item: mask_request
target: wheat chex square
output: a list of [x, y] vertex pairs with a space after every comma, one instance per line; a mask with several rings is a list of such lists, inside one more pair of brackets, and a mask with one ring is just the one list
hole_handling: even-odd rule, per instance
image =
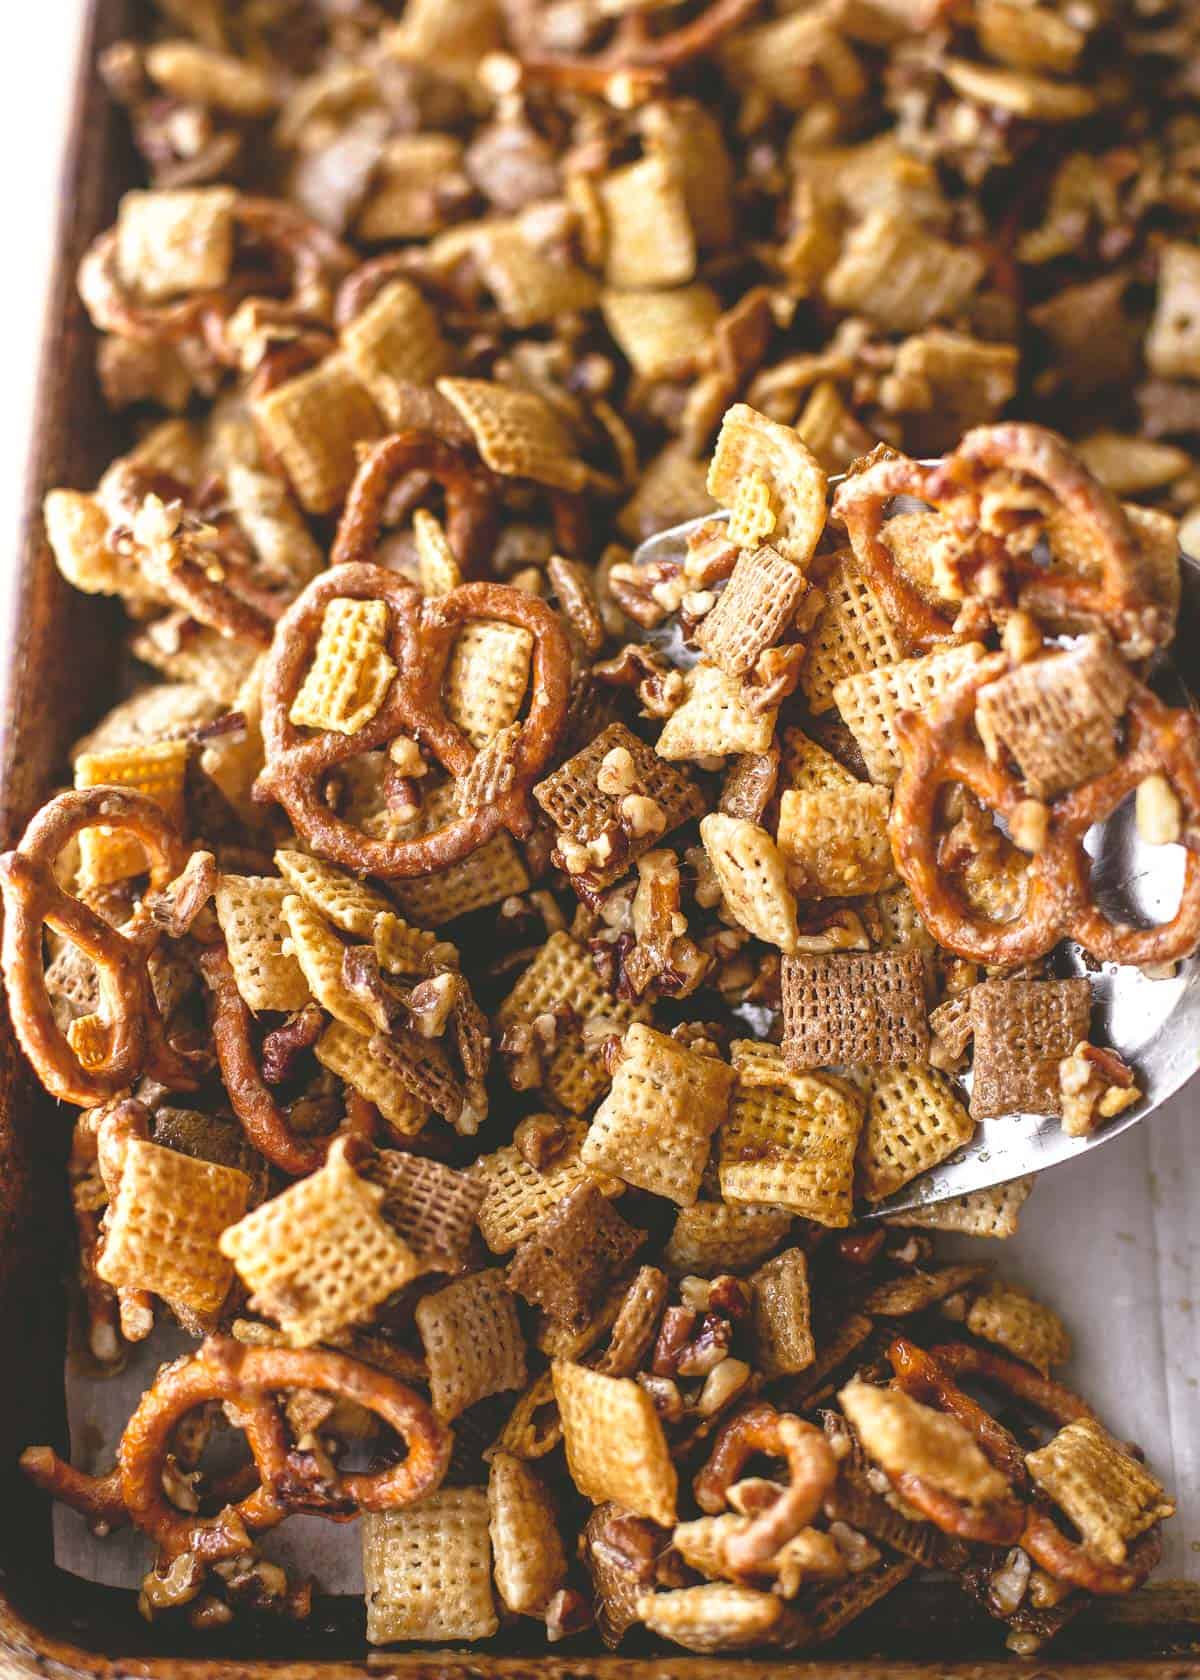
[[1094, 634], [1073, 647], [1022, 663], [978, 692], [976, 719], [984, 740], [1011, 753], [1030, 792], [1036, 798], [1046, 800], [1110, 769], [1117, 759], [1119, 722], [1133, 685], [1132, 673], [1103, 637]]
[[780, 640], [790, 625], [807, 585], [803, 571], [766, 543], [755, 550], [743, 550], [715, 606], [703, 617], [695, 638], [706, 653], [728, 676], [741, 677], [752, 670], [761, 653]]
[[586, 1325], [610, 1284], [625, 1272], [646, 1235], [626, 1222], [593, 1182], [581, 1184], [553, 1209], [519, 1245], [506, 1271], [509, 1288], [569, 1328], [579, 1329]]
[[785, 957], [782, 970], [785, 1061], [793, 1069], [855, 1064], [877, 1065], [926, 1059], [930, 1043], [927, 1017], [925, 959], [918, 950]]
[[[623, 724], [615, 722], [533, 789], [534, 797], [561, 835], [585, 846], [606, 836], [621, 836], [608, 862], [597, 861], [588, 870], [589, 879], [599, 886], [610, 884], [624, 874], [637, 857], [659, 844], [664, 835], [704, 811], [704, 793], [686, 772], [666, 763]], [[602, 764], [617, 749], [624, 749], [633, 761], [631, 792], [654, 801], [665, 819], [665, 827], [639, 836], [626, 833], [621, 816], [622, 792], [602, 792], [598, 780]]]
[[1062, 980], [997, 980], [981, 982], [971, 990], [970, 1023], [974, 1039], [974, 1080], [970, 1108], [975, 1119], [1015, 1113], [1058, 1114], [1063, 1110], [1058, 1065], [1088, 1035], [1091, 1010], [1091, 986], [1086, 976]]

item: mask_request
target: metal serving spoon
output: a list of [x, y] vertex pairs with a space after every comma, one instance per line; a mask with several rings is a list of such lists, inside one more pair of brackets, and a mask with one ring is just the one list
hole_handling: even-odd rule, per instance
[[[1043, 1170], [1105, 1144], [1162, 1107], [1200, 1068], [1200, 953], [1180, 963], [1171, 979], [1148, 979], [1139, 969], [1107, 963], [1098, 967], [1072, 944], [1064, 944], [1055, 952], [1051, 964], [1056, 975], [1088, 974], [1093, 986], [1093, 1021], [1101, 1042], [1111, 1045], [1136, 1071], [1144, 1100], [1084, 1138], [1067, 1136], [1058, 1118], [1019, 1114], [981, 1120], [971, 1141], [947, 1160], [871, 1210], [870, 1217], [917, 1208]], [[1179, 899], [1185, 857], [1182, 846], [1149, 846], [1138, 837], [1130, 800], [1112, 818], [1089, 833], [1084, 845], [1094, 860], [1093, 881], [1098, 901], [1111, 913], [1144, 925], [1168, 919]], [[1200, 648], [1200, 558], [1181, 552], [1183, 593], [1178, 640]], [[636, 548], [635, 563], [683, 558], [689, 533], [710, 520], [729, 517], [719, 512], [657, 533]], [[1165, 657], [1154, 670], [1155, 686], [1177, 705], [1200, 693], [1200, 669], [1186, 670]], [[685, 669], [698, 659], [673, 624], [642, 635]], [[971, 1088], [969, 1072], [961, 1082]]]

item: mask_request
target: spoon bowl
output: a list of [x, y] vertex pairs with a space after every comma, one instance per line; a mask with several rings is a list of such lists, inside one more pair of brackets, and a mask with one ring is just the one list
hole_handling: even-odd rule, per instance
[[[1058, 1117], [1017, 1114], [981, 1120], [970, 1143], [871, 1210], [865, 1217], [877, 1217], [931, 1205], [1053, 1167], [1106, 1144], [1163, 1107], [1200, 1069], [1200, 953], [1178, 964], [1170, 978], [1150, 979], [1140, 969], [1109, 963], [1099, 964], [1067, 941], [1054, 952], [1051, 968], [1058, 977], [1087, 974], [1093, 985], [1093, 1021], [1100, 1038], [1134, 1068], [1143, 1097], [1137, 1104], [1083, 1137], [1067, 1136]], [[1094, 861], [1093, 880], [1100, 903], [1143, 925], [1167, 919], [1178, 901], [1185, 857], [1181, 845], [1149, 846], [1139, 838], [1129, 800], [1108, 822], [1095, 828], [1084, 843]], [[1182, 601], [1176, 645], [1200, 646], [1200, 560], [1181, 551]], [[681, 559], [691, 532], [728, 514], [719, 511], [654, 534], [635, 550], [634, 563]], [[1164, 655], [1151, 674], [1154, 688], [1173, 704], [1194, 704], [1200, 677]], [[676, 624], [642, 633], [642, 639], [660, 648], [680, 669], [696, 664], [699, 651], [686, 646]], [[970, 1072], [959, 1081], [970, 1090]]]

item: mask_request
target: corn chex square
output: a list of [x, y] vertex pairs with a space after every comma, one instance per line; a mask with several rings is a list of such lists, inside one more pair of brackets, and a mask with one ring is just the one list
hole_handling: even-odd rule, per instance
[[1061, 1429], [1044, 1447], [1026, 1455], [1025, 1462], [1036, 1485], [1060, 1507], [1082, 1536], [1084, 1547], [1112, 1564], [1121, 1565], [1127, 1557], [1127, 1544], [1159, 1520], [1173, 1515], [1176, 1507], [1156, 1478], [1093, 1418], [1082, 1418]]
[[536, 1615], [544, 1611], [553, 1595], [565, 1584], [568, 1560], [558, 1531], [554, 1503], [542, 1479], [529, 1465], [510, 1453], [498, 1452], [492, 1456], [487, 1493], [496, 1588], [505, 1607], [515, 1614]]
[[425, 977], [428, 972], [427, 960], [439, 942], [436, 933], [411, 925], [390, 911], [380, 913], [372, 925], [371, 938], [378, 962], [386, 973], [411, 977]]
[[932, 1064], [954, 1072], [965, 1057], [973, 1032], [970, 1019], [972, 986], [967, 988], [948, 995], [930, 1014], [929, 1021], [932, 1048], [930, 1054]]
[[694, 370], [699, 351], [706, 344], [720, 314], [720, 300], [707, 284], [698, 283], [669, 289], [605, 290], [600, 301], [606, 327], [637, 375], [650, 380], [684, 376]]
[[1071, 1340], [1059, 1315], [1014, 1285], [994, 1281], [973, 1300], [967, 1314], [966, 1326], [972, 1335], [993, 1343], [1047, 1375], [1053, 1366], [1065, 1362], [1071, 1356]]
[[723, 897], [725, 908], [737, 923], [758, 938], [788, 954], [795, 951], [799, 937], [796, 900], [788, 884], [784, 861], [771, 835], [754, 821], [712, 812], [700, 822], [700, 835]]
[[443, 1421], [450, 1422], [482, 1398], [526, 1386], [525, 1346], [514, 1297], [506, 1285], [503, 1271], [494, 1268], [456, 1280], [418, 1303], [414, 1313], [428, 1362], [431, 1394], [435, 1412]]
[[902, 759], [894, 722], [899, 711], [927, 709], [985, 655], [982, 643], [973, 642], [915, 658], [903, 660], [841, 679], [834, 687], [834, 702], [858, 744], [872, 782], [891, 786], [901, 770]]
[[827, 1226], [842, 1227], [851, 1222], [855, 1152], [863, 1121], [862, 1104], [853, 1088], [837, 1079], [790, 1071], [777, 1046], [736, 1040], [732, 1048], [735, 1082], [729, 1120], [720, 1134], [719, 1177], [722, 1194], [728, 1201], [775, 1206]]
[[[149, 795], [160, 806], [176, 829], [182, 831], [185, 821], [185, 782], [189, 750], [186, 741], [180, 740], [81, 753], [75, 760], [75, 787], [81, 789], [103, 786], [126, 788]], [[97, 825], [79, 833], [79, 885], [86, 890], [143, 874], [149, 866], [144, 845], [129, 832]]]
[[[274, 854], [274, 863], [291, 891], [301, 897], [311, 909], [343, 931], [364, 940], [371, 940], [378, 916], [393, 914], [391, 902], [383, 894], [341, 868], [315, 855], [281, 847]], [[422, 935], [431, 946], [434, 941], [427, 935]]]
[[859, 1146], [859, 1172], [864, 1195], [872, 1202], [883, 1199], [955, 1152], [974, 1135], [975, 1123], [955, 1095], [950, 1081], [935, 1069], [914, 1064], [899, 1064], [874, 1071], [871, 1078], [866, 1120]]
[[798, 727], [791, 725], [782, 730], [782, 767], [786, 787], [798, 792], [810, 793], [832, 791], [858, 785], [856, 777], [827, 750]]
[[897, 951], [786, 957], [782, 972], [784, 1024], [783, 1052], [787, 1064], [794, 1069], [851, 1064], [879, 1065], [927, 1059], [930, 1041], [927, 1016], [925, 959], [920, 951]]
[[289, 894], [283, 898], [281, 909], [283, 920], [288, 932], [288, 947], [298, 963], [313, 997], [337, 1021], [366, 1037], [374, 1031], [374, 1024], [363, 1008], [354, 999], [343, 979], [343, 958], [347, 948], [333, 928], [297, 894]]
[[916, 947], [932, 955], [937, 948], [918, 912], [910, 891], [905, 883], [900, 882], [876, 895], [875, 906], [881, 922], [881, 949], [894, 950]]
[[376, 1307], [426, 1269], [419, 1258], [382, 1218], [383, 1190], [359, 1177], [349, 1163], [342, 1142], [331, 1146], [325, 1166], [261, 1205], [223, 1233], [221, 1247], [252, 1294], [254, 1309], [277, 1321], [291, 1346], [308, 1346], [369, 1320]]
[[418, 288], [409, 281], [397, 278], [384, 287], [365, 310], [342, 328], [341, 345], [350, 368], [368, 392], [383, 415], [393, 423], [398, 412], [398, 388], [410, 384], [430, 386], [438, 376], [447, 372], [452, 362], [451, 351], [439, 329], [435, 313]]
[[669, 1297], [670, 1283], [665, 1273], [654, 1266], [641, 1266], [621, 1295], [619, 1307], [607, 1346], [595, 1362], [595, 1368], [610, 1376], [631, 1377], [638, 1371], [654, 1345], [657, 1330]]
[[605, 276], [610, 287], [621, 289], [656, 289], [682, 284], [693, 279], [696, 263], [695, 240], [682, 187], [667, 164], [660, 158], [648, 157], [610, 172], [599, 182], [599, 198], [605, 229]]
[[1117, 727], [1133, 685], [1133, 674], [1104, 638], [1094, 634], [1073, 647], [1022, 663], [978, 692], [976, 719], [983, 740], [997, 752], [1002, 748], [1011, 753], [1032, 796], [1045, 800], [1108, 770], [1116, 762], [1118, 747]]
[[386, 601], [335, 597], [326, 607], [312, 662], [290, 708], [289, 719], [294, 725], [352, 735], [366, 726], [377, 713], [396, 674], [396, 666], [385, 651], [391, 615]]
[[510, 326], [521, 329], [555, 321], [559, 316], [595, 309], [599, 298], [599, 282], [584, 267], [565, 259], [561, 252], [548, 252], [524, 234], [517, 219], [509, 223], [498, 221], [482, 223], [471, 241], [472, 254], [484, 286], [491, 292], [501, 315]]
[[388, 1040], [371, 1029], [368, 1035], [336, 1019], [327, 1027], [314, 1048], [314, 1053], [321, 1064], [375, 1105], [388, 1124], [404, 1135], [414, 1136], [422, 1130], [430, 1116], [430, 1109], [416, 1085], [407, 1062], [398, 1054], [393, 1054]]
[[885, 1222], [893, 1226], [926, 1228], [1004, 1240], [1016, 1234], [1021, 1209], [1033, 1190], [1033, 1174], [1005, 1184], [947, 1199], [928, 1208], [912, 1209], [889, 1217]]
[[523, 627], [496, 621], [483, 620], [465, 625], [456, 638], [449, 658], [444, 687], [446, 713], [477, 749], [483, 747], [519, 716], [528, 685], [533, 643], [532, 633]]
[[814, 715], [831, 710], [835, 704], [834, 688], [842, 679], [902, 661], [907, 651], [904, 639], [888, 618], [879, 599], [850, 556], [837, 562], [823, 586], [827, 600], [806, 640], [806, 653], [801, 675], [801, 688]]
[[437, 391], [447, 399], [468, 427], [484, 463], [499, 475], [523, 478], [567, 491], [581, 491], [587, 479], [587, 467], [576, 455], [574, 443], [563, 420], [543, 397], [534, 392], [485, 380], [444, 377], [437, 380]]
[[790, 625], [808, 584], [802, 570], [767, 543], [757, 549], [741, 551], [731, 576], [714, 607], [702, 619], [695, 639], [710, 659], [728, 675], [739, 678], [752, 670], [761, 653], [780, 640]]
[[98, 1275], [114, 1287], [148, 1290], [171, 1304], [202, 1314], [215, 1312], [221, 1307], [233, 1278], [233, 1267], [218, 1247], [221, 1234], [243, 1216], [251, 1188], [250, 1178], [238, 1169], [198, 1160], [136, 1137], [126, 1144], [117, 1193], [109, 1211], [97, 1263]]
[[[443, 133], [427, 132], [412, 134], [394, 134], [384, 143], [368, 194], [355, 222], [358, 237], [370, 243], [429, 239], [443, 230], [444, 218], [437, 194], [430, 183], [446, 181], [467, 186], [462, 170], [463, 143], [459, 137]], [[397, 38], [401, 32], [410, 37], [409, 21], [416, 8], [406, 7], [403, 22], [388, 34], [387, 54], [400, 56]], [[456, 55], [470, 28], [459, 13], [453, 26], [453, 50]], [[445, 50], [427, 53], [422, 47], [414, 47], [413, 58], [446, 66]], [[423, 8], [425, 12], [441, 12], [440, 29], [445, 33], [449, 13], [439, 0]], [[384, 409], [390, 424], [397, 430], [405, 429], [405, 419]], [[483, 28], [490, 47], [495, 44], [495, 32], [489, 21]], [[478, 15], [484, 11], [476, 0], [471, 9]], [[418, 28], [411, 30], [412, 38], [426, 33]]]
[[[425, 876], [393, 881], [390, 890], [404, 916], [422, 927], [437, 928], [454, 919], [526, 891], [531, 881], [520, 853], [509, 834], [500, 832], [459, 862]], [[458, 815], [454, 783], [446, 782], [431, 790], [424, 798], [419, 816], [401, 831], [403, 838], [427, 834]]]
[[826, 523], [826, 474], [794, 429], [771, 420], [743, 403], [726, 410], [706, 480], [708, 491], [719, 504], [732, 510], [736, 528], [740, 501], [749, 486], [759, 501], [766, 490], [766, 519], [754, 526], [781, 556], [803, 572], [807, 567]]
[[686, 1206], [697, 1199], [712, 1135], [725, 1118], [734, 1071], [718, 1058], [702, 1055], [644, 1024], [635, 1022], [627, 1030], [610, 1092], [594, 1116], [581, 1152], [584, 1164], [622, 1178], [626, 1182]]
[[589, 951], [565, 930], [559, 930], [542, 946], [499, 1007], [496, 1018], [501, 1028], [531, 1021], [565, 1003], [572, 1010], [573, 1029], [562, 1034], [547, 1061], [544, 1083], [546, 1093], [573, 1114], [583, 1114], [610, 1082], [599, 1043], [590, 1048], [581, 1029], [588, 1023], [605, 1023], [619, 1037], [632, 1021], [648, 1019], [651, 1006], [617, 998], [605, 988]]
[[541, 1169], [533, 1166], [515, 1145], [506, 1145], [492, 1153], [479, 1157], [470, 1170], [472, 1177], [484, 1187], [478, 1217], [479, 1228], [489, 1248], [499, 1255], [510, 1251], [530, 1236], [550, 1213], [579, 1186], [598, 1181], [607, 1195], [619, 1195], [625, 1187], [622, 1181], [595, 1174], [579, 1159], [586, 1128], [580, 1121], [570, 1120], [562, 1122], [567, 1142]]
[[379, 437], [385, 427], [370, 394], [343, 355], [326, 356], [318, 365], [254, 400], [252, 407], [271, 450], [280, 458], [300, 504], [310, 514], [331, 513], [341, 505], [357, 470], [356, 444]]
[[935, 320], [949, 318], [963, 307], [985, 274], [985, 261], [977, 251], [954, 245], [922, 228], [912, 217], [887, 207], [872, 210], [846, 237], [839, 259], [824, 280], [825, 299], [838, 311], [864, 315], [886, 332], [915, 333]]
[[411, 1640], [472, 1641], [491, 1637], [499, 1627], [492, 1594], [488, 1495], [482, 1487], [443, 1488], [400, 1510], [364, 1513], [361, 1518], [368, 1643], [382, 1645]]
[[719, 757], [735, 754], [768, 752], [772, 742], [779, 706], [757, 707], [751, 703], [752, 693], [739, 679], [730, 676], [718, 666], [702, 660], [685, 674], [686, 698], [665, 722], [655, 749], [660, 758], [668, 760]]
[[234, 208], [236, 196], [229, 187], [215, 187], [129, 192], [122, 198], [117, 221], [116, 266], [123, 286], [142, 303], [158, 303], [184, 294], [221, 288], [229, 278], [234, 252]]
[[418, 581], [423, 594], [433, 597], [441, 596], [460, 586], [463, 581], [461, 569], [442, 522], [426, 508], [414, 509], [412, 520], [412, 531], [418, 566]]
[[611, 1499], [626, 1510], [666, 1526], [673, 1526], [676, 1516], [677, 1477], [659, 1419], [649, 1395], [632, 1379], [610, 1377], [570, 1362], [556, 1361], [552, 1367], [555, 1394], [559, 1405], [569, 1473], [580, 1492], [596, 1504]]
[[759, 1267], [751, 1276], [752, 1298], [752, 1321], [756, 1365], [770, 1377], [797, 1373], [808, 1368], [816, 1357], [811, 1322], [811, 1305], [807, 1260], [803, 1250], [789, 1247]]
[[973, 1083], [970, 1108], [975, 1119], [1014, 1113], [1061, 1114], [1062, 1102], [1058, 1064], [1088, 1037], [1091, 1011], [1091, 985], [1085, 976], [1061, 980], [991, 980], [970, 989], [970, 1028], [974, 1036]]
[[284, 942], [289, 936], [282, 909], [289, 890], [285, 880], [222, 873], [214, 897], [216, 913], [240, 995], [251, 1010], [290, 1012], [300, 1009], [311, 999], [309, 984], [293, 953], [284, 951]]
[[888, 831], [891, 797], [889, 789], [856, 783], [810, 792], [786, 789], [781, 797], [777, 845], [789, 864], [789, 881], [799, 898], [851, 897], [881, 891], [896, 881], [896, 870]]
[[711, 1276], [721, 1272], [744, 1273], [762, 1261], [784, 1240], [792, 1225], [793, 1215], [783, 1207], [724, 1202], [701, 1201], [680, 1209], [663, 1252], [663, 1264], [673, 1277], [692, 1275]]

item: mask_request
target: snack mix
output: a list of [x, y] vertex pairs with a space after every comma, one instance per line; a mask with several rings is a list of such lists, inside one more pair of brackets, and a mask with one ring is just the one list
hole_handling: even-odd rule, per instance
[[[1137, 1070], [1090, 1036], [1091, 982], [1062, 950], [1164, 976], [1200, 943], [1200, 723], [1146, 686], [1179, 611], [1179, 541], [1200, 533], [1200, 130], [1196, 8], [994, 0], [612, 0], [162, 0], [154, 37], [110, 47], [99, 70], [127, 115], [148, 176], [89, 250], [78, 277], [121, 450], [96, 484], [50, 491], [45, 530], [62, 576], [127, 608], [127, 695], [75, 746], [64, 786], [2, 859], [3, 967], [16, 1035], [47, 1091], [76, 1110], [68, 1174], [79, 1239], [78, 1360], [110, 1373], [161, 1323], [181, 1325], [196, 1347], [157, 1372], [99, 1477], [31, 1445], [24, 1470], [103, 1533], [132, 1524], [152, 1542], [140, 1607], [214, 1628], [246, 1615], [306, 1616], [313, 1592], [258, 1547], [293, 1512], [360, 1521], [370, 1642], [482, 1640], [527, 1617], [551, 1639], [664, 1640], [703, 1653], [828, 1641], [920, 1570], [949, 1576], [1029, 1654], [1090, 1603], [1144, 1582], [1174, 1504], [1147, 1464], [1054, 1375], [1071, 1350], [1058, 1315], [981, 1264], [937, 1257], [937, 1231], [1011, 1237], [1031, 1180], [855, 1224], [969, 1140], [981, 1119], [1034, 1112], [1082, 1135], [1140, 1100]], [[1179, 910], [1151, 929], [1116, 922], [1092, 894], [1084, 835], [1132, 795], [1143, 840], [1187, 849]], [[675, 558], [634, 559], [642, 538], [691, 519]]]

